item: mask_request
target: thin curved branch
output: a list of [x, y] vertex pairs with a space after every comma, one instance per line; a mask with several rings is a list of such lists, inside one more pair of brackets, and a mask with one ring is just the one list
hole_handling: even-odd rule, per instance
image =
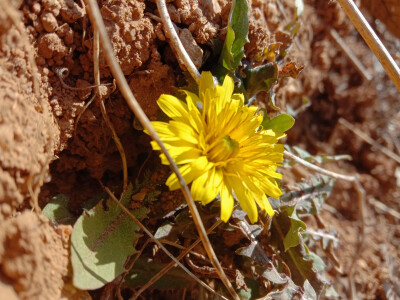
[[379, 38], [375, 33], [358, 8], [352, 0], [337, 0], [351, 21], [365, 41], [369, 47], [373, 52], [380, 62], [387, 73], [400, 92], [400, 70], [399, 68]]
[[216, 292], [210, 287], [198, 278], [171, 254], [158, 239], [156, 239], [152, 233], [129, 211], [115, 196], [106, 186], [105, 190], [113, 201], [137, 224], [140, 228], [142, 230], [151, 238], [151, 240], [155, 242], [165, 253], [191, 277], [202, 286], [214, 294], [215, 294], [226, 300], [227, 299]]
[[[167, 273], [170, 269], [176, 266], [176, 262], [172, 261], [159, 272], [155, 275], [131, 297], [129, 300], [136, 300], [140, 295], [142, 293], [154, 283]], [[187, 248], [175, 259], [180, 260], [194, 248], [197, 244], [201, 242], [201, 241], [202, 240], [198, 239]], [[223, 222], [220, 220], [215, 223], [209, 228], [207, 232], [208, 234], [211, 232], [218, 226]]]
[[305, 160], [304, 160], [297, 156], [285, 150], [284, 152], [283, 152], [286, 157], [291, 159], [300, 164], [311, 170], [318, 172], [318, 173], [326, 175], [336, 179], [341, 179], [347, 181], [353, 182], [357, 181], [357, 180], [356, 176], [352, 176], [344, 175], [324, 169], [309, 162]]
[[128, 170], [127, 161], [124, 148], [108, 115], [105, 106], [103, 96], [101, 95], [100, 86], [101, 86], [100, 81], [99, 57], [100, 47], [100, 41], [98, 28], [94, 26], [93, 53], [94, 76], [95, 84], [95, 89], [103, 117], [112, 134], [113, 139], [119, 152], [121, 159], [123, 174], [123, 191], [127, 190], [128, 182]]
[[173, 25], [171, 20], [167, 9], [165, 0], [157, 0], [157, 7], [160, 14], [161, 19], [164, 26], [165, 32], [170, 41], [170, 43], [174, 49], [176, 53], [183, 62], [185, 66], [195, 81], [199, 84], [200, 80], [200, 74], [184, 47], [179, 38]]

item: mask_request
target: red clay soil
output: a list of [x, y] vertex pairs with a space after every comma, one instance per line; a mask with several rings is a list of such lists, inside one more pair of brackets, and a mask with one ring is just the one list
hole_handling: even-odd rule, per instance
[[[86, 11], [81, 1], [66, 0], [13, 1], [0, 13], [0, 295], [9, 299], [59, 299], [64, 285], [63, 295], [71, 295], [68, 271], [68, 241], [71, 228], [53, 225], [42, 216], [27, 211], [38, 193], [41, 208], [57, 193], [69, 194], [71, 210], [79, 213], [81, 203], [102, 191], [99, 181], [109, 186], [118, 187], [122, 182], [121, 160], [110, 131], [104, 120], [97, 100], [84, 110], [92, 95], [92, 89], [86, 87], [93, 84], [93, 31]], [[245, 47], [247, 58], [252, 58], [272, 42], [293, 43], [285, 62], [294, 61], [306, 67], [298, 79], [283, 78], [275, 88], [277, 105], [283, 109], [288, 105], [295, 109], [300, 107], [304, 96], [310, 99], [313, 105], [296, 116], [296, 125], [289, 133], [287, 144], [303, 147], [312, 153], [333, 154], [347, 153], [353, 156], [353, 162], [334, 164], [335, 171], [348, 174], [359, 173], [369, 201], [373, 198], [398, 211], [400, 190], [395, 177], [396, 164], [338, 123], [340, 117], [347, 119], [389, 149], [396, 152], [400, 125], [398, 93], [380, 68], [338, 5], [331, 1], [306, 1], [301, 30], [293, 41], [282, 29], [293, 17], [293, 1], [286, 0], [282, 9], [275, 1], [252, 0], [249, 42]], [[150, 119], [156, 119], [158, 112], [156, 101], [162, 93], [175, 93], [185, 80], [181, 67], [167, 42], [153, 1], [124, 0], [104, 0], [98, 2], [117, 58], [135, 96]], [[366, 237], [358, 256], [352, 276], [360, 299], [385, 299], [384, 284], [391, 284], [393, 278], [387, 264], [388, 260], [399, 264], [400, 219], [367, 204]], [[211, 53], [210, 39], [224, 40], [230, 4], [228, 0], [173, 0], [167, 4], [172, 21], [179, 27], [184, 44], [191, 45], [191, 57], [200, 67]], [[328, 227], [332, 225], [339, 232], [340, 249], [337, 253], [341, 267], [328, 266], [328, 272], [335, 288], [345, 298], [350, 297], [348, 269], [353, 261], [360, 229], [359, 214], [355, 193], [350, 184], [338, 182], [328, 203], [330, 208], [322, 213], [321, 218]], [[104, 100], [107, 112], [125, 149], [132, 182], [150, 150], [149, 139], [141, 130], [113, 81], [102, 53], [100, 53], [100, 74], [106, 96]], [[340, 34], [374, 77], [373, 83], [366, 83], [329, 36], [332, 27]], [[286, 186], [291, 183], [289, 178], [299, 180], [306, 172], [300, 169], [287, 177]], [[393, 45], [390, 51], [395, 51], [398, 40], [382, 32], [384, 40]], [[266, 106], [265, 94], [256, 97], [261, 106]]]

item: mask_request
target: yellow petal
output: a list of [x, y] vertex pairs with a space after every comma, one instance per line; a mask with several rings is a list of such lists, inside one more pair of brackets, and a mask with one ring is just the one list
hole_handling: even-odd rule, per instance
[[187, 105], [189, 110], [197, 109], [198, 111], [198, 107], [197, 106], [200, 101], [197, 95], [191, 92], [185, 90], [181, 90], [186, 94], [186, 99]]
[[201, 201], [204, 206], [215, 199], [219, 192], [222, 179], [222, 175], [220, 171], [215, 169], [215, 166], [201, 176], [193, 181], [191, 189], [192, 195], [195, 201]]
[[232, 214], [234, 206], [234, 200], [230, 189], [224, 184], [223, 183], [220, 194], [221, 202], [221, 220], [227, 223]]
[[158, 100], [157, 103], [159, 106], [167, 116], [175, 120], [185, 122], [187, 121], [188, 109], [188, 108], [187, 104], [181, 101], [175, 97], [170, 95], [162, 94]]
[[273, 216], [274, 215], [274, 211], [269, 201], [268, 200], [268, 199], [264, 194], [262, 200], [264, 204], [264, 207], [263, 207], [266, 212], [269, 216]]
[[176, 163], [176, 164], [181, 165], [193, 162], [195, 160], [201, 156], [202, 152], [201, 150], [190, 147], [181, 147], [181, 153], [177, 154], [176, 152], [174, 153], [171, 149], [171, 155], [174, 159]]
[[[234, 94], [233, 94], [231, 98], [232, 98], [232, 100], [238, 101], [240, 106], [243, 106], [244, 104], [244, 96], [245, 95], [236, 93]], [[258, 107], [255, 108], [258, 109]]]
[[252, 223], [256, 222], [258, 218], [258, 213], [257, 206], [255, 200], [240, 180], [235, 177], [231, 176], [227, 176], [229, 184], [229, 186], [233, 189], [242, 209], [247, 213], [249, 218]]
[[194, 129], [196, 132], [200, 134], [204, 132], [204, 124], [201, 117], [201, 114], [197, 106], [197, 104], [199, 101], [198, 97], [194, 94], [190, 92], [186, 91], [184, 91], [186, 94], [186, 100], [188, 105], [189, 113], [188, 120], [190, 124]]
[[270, 179], [266, 178], [264, 180], [260, 180], [258, 183], [259, 187], [263, 190], [263, 192], [269, 196], [277, 199], [278, 198], [282, 195], [282, 192], [277, 183], [274, 179]]
[[181, 139], [181, 140], [196, 144], [198, 143], [198, 135], [193, 129], [191, 126], [185, 123], [173, 121], [170, 121], [169, 124], [168, 129], [174, 134], [176, 138]]
[[211, 72], [207, 71], [205, 71], [201, 73], [201, 76], [199, 85], [199, 89], [200, 101], [204, 101], [204, 94], [207, 89], [213, 89], [214, 87], [214, 81]]
[[152, 121], [151, 123], [154, 128], [162, 141], [164, 142], [171, 141], [176, 141], [180, 139], [173, 133], [169, 127], [169, 123], [162, 122], [156, 121]]
[[[179, 168], [179, 170], [181, 173], [187, 185], [191, 182], [196, 178], [200, 176], [204, 173], [208, 171], [208, 169], [212, 167], [212, 164], [208, 162], [207, 158], [204, 156], [198, 158], [191, 163], [190, 164], [186, 164]], [[175, 173], [172, 173], [167, 180], [165, 184], [169, 186], [170, 190], [175, 190], [180, 188], [180, 185], [177, 177]]]
[[214, 115], [218, 115], [226, 105], [227, 105], [231, 102], [231, 98], [234, 88], [234, 84], [233, 79], [229, 76], [225, 76], [225, 78], [222, 86], [217, 85], [215, 89], [216, 94], [215, 97], [214, 101], [215, 109]]

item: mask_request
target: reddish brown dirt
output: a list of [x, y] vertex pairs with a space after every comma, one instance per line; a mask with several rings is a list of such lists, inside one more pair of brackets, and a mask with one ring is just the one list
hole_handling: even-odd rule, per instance
[[392, 0], [362, 0], [361, 2], [362, 6], [366, 8], [372, 17], [378, 19], [385, 24], [392, 33], [398, 37], [400, 37], [400, 5], [398, 1]]
[[[81, 203], [102, 191], [99, 181], [110, 186], [120, 186], [122, 177], [120, 157], [96, 100], [83, 112], [84, 107], [92, 97], [92, 89], [76, 90], [93, 84], [93, 30], [81, 1], [66, 0], [12, 1], [9, 10], [0, 10], [0, 229], [0, 295], [24, 299], [58, 299], [65, 281], [64, 296], [72, 298], [67, 275], [69, 228], [54, 228], [44, 218], [24, 210], [39, 191], [42, 208], [54, 194], [65, 193], [69, 195], [71, 208], [78, 212]], [[369, 204], [372, 199], [400, 212], [399, 193], [395, 175], [396, 164], [338, 123], [339, 118], [345, 118], [392, 151], [398, 152], [398, 132], [400, 128], [398, 93], [379, 67], [336, 2], [307, 0], [300, 31], [293, 41], [283, 33], [283, 27], [293, 16], [293, 1], [284, 1], [283, 11], [276, 1], [253, 0], [250, 21], [249, 44], [245, 47], [247, 58], [252, 58], [272, 42], [293, 43], [285, 62], [294, 61], [306, 67], [298, 79], [283, 78], [275, 88], [277, 105], [285, 110], [287, 104], [296, 109], [300, 107], [303, 97], [310, 99], [313, 105], [297, 115], [296, 125], [289, 133], [288, 144], [300, 146], [313, 153], [332, 154], [348, 153], [353, 156], [353, 162], [334, 164], [335, 171], [346, 173], [359, 173], [366, 192], [367, 219], [365, 241], [358, 250], [357, 238], [360, 234], [360, 213], [355, 192], [348, 183], [338, 182], [328, 203], [330, 208], [322, 213], [321, 218], [327, 226], [332, 225], [339, 232], [340, 248], [336, 253], [342, 266], [338, 269], [329, 265], [329, 276], [338, 292], [345, 298], [350, 297], [349, 278], [353, 278], [359, 299], [385, 299], [383, 286], [392, 280], [387, 263], [390, 256], [397, 264], [399, 257], [399, 219]], [[113, 49], [134, 94], [149, 117], [155, 119], [158, 113], [156, 101], [162, 93], [175, 93], [185, 80], [180, 65], [167, 42], [161, 25], [158, 21], [156, 5], [153, 1], [100, 0], [102, 15], [113, 44]], [[205, 64], [211, 49], [209, 42], [214, 38], [224, 40], [231, 1], [221, 0], [173, 0], [167, 4], [172, 20], [181, 28], [180, 35], [194, 49], [191, 54], [198, 65]], [[148, 137], [143, 134], [118, 89], [114, 90], [104, 56], [100, 52], [100, 73], [107, 95], [104, 99], [107, 112], [126, 151], [130, 176], [133, 181], [150, 149]], [[366, 83], [329, 36], [330, 28], [335, 29], [361, 60], [375, 80]], [[377, 26], [378, 31], [393, 53], [399, 52], [399, 41]], [[38, 71], [39, 90], [36, 97], [33, 76], [34, 68], [28, 54], [33, 52]], [[26, 29], [29, 38], [22, 36], [15, 23]], [[308, 172], [298, 171], [290, 177], [297, 180]], [[348, 270], [357, 257], [353, 274], [349, 277]], [[263, 104], [265, 94], [256, 99]]]
[[[28, 41], [23, 38], [18, 30], [10, 22], [2, 11], [2, 24], [0, 34], [0, 96], [1, 100], [0, 120], [0, 218], [8, 217], [14, 214], [17, 208], [21, 208], [29, 194], [29, 189], [34, 193], [38, 192], [47, 174], [49, 164], [59, 141], [59, 132], [52, 114], [44, 85], [38, 91], [39, 98], [35, 96], [32, 74], [33, 70], [28, 57], [28, 53], [33, 51]], [[33, 74], [38, 78], [37, 74]]]
[[45, 216], [39, 216], [35, 213], [26, 211], [14, 218], [9, 219], [0, 223], [2, 230], [0, 234], [0, 262], [2, 275], [7, 281], [11, 283], [15, 291], [20, 299], [55, 299], [60, 296], [64, 278], [67, 274], [68, 256], [68, 240], [72, 227], [64, 228], [60, 227], [56, 230], [61, 234], [57, 234], [50, 222]]

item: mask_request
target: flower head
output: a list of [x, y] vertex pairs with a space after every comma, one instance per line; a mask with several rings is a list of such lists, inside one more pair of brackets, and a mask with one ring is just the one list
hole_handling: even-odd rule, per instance
[[[210, 72], [202, 72], [198, 96], [186, 90], [186, 103], [170, 95], [161, 95], [158, 101], [159, 106], [171, 120], [167, 123], [155, 121], [152, 124], [177, 164], [187, 184], [191, 183], [191, 192], [194, 200], [207, 204], [211, 202], [219, 195], [221, 200], [221, 219], [226, 222], [231, 216], [234, 206], [234, 194], [252, 222], [257, 221], [258, 215], [257, 205], [271, 216], [275, 214], [268, 200], [266, 195], [277, 198], [282, 194], [276, 180], [282, 177], [276, 170], [283, 158], [283, 145], [275, 143], [286, 134], [263, 129], [261, 125], [263, 118], [261, 114], [257, 113], [257, 106], [244, 106], [244, 98], [242, 94], [233, 94], [234, 84], [232, 78], [226, 76], [222, 86], [215, 86]], [[173, 172], [165, 183], [173, 190], [180, 188], [177, 176]], [[169, 164], [164, 154], [160, 155], [163, 164]], [[161, 150], [154, 140], [152, 146], [154, 150]]]

